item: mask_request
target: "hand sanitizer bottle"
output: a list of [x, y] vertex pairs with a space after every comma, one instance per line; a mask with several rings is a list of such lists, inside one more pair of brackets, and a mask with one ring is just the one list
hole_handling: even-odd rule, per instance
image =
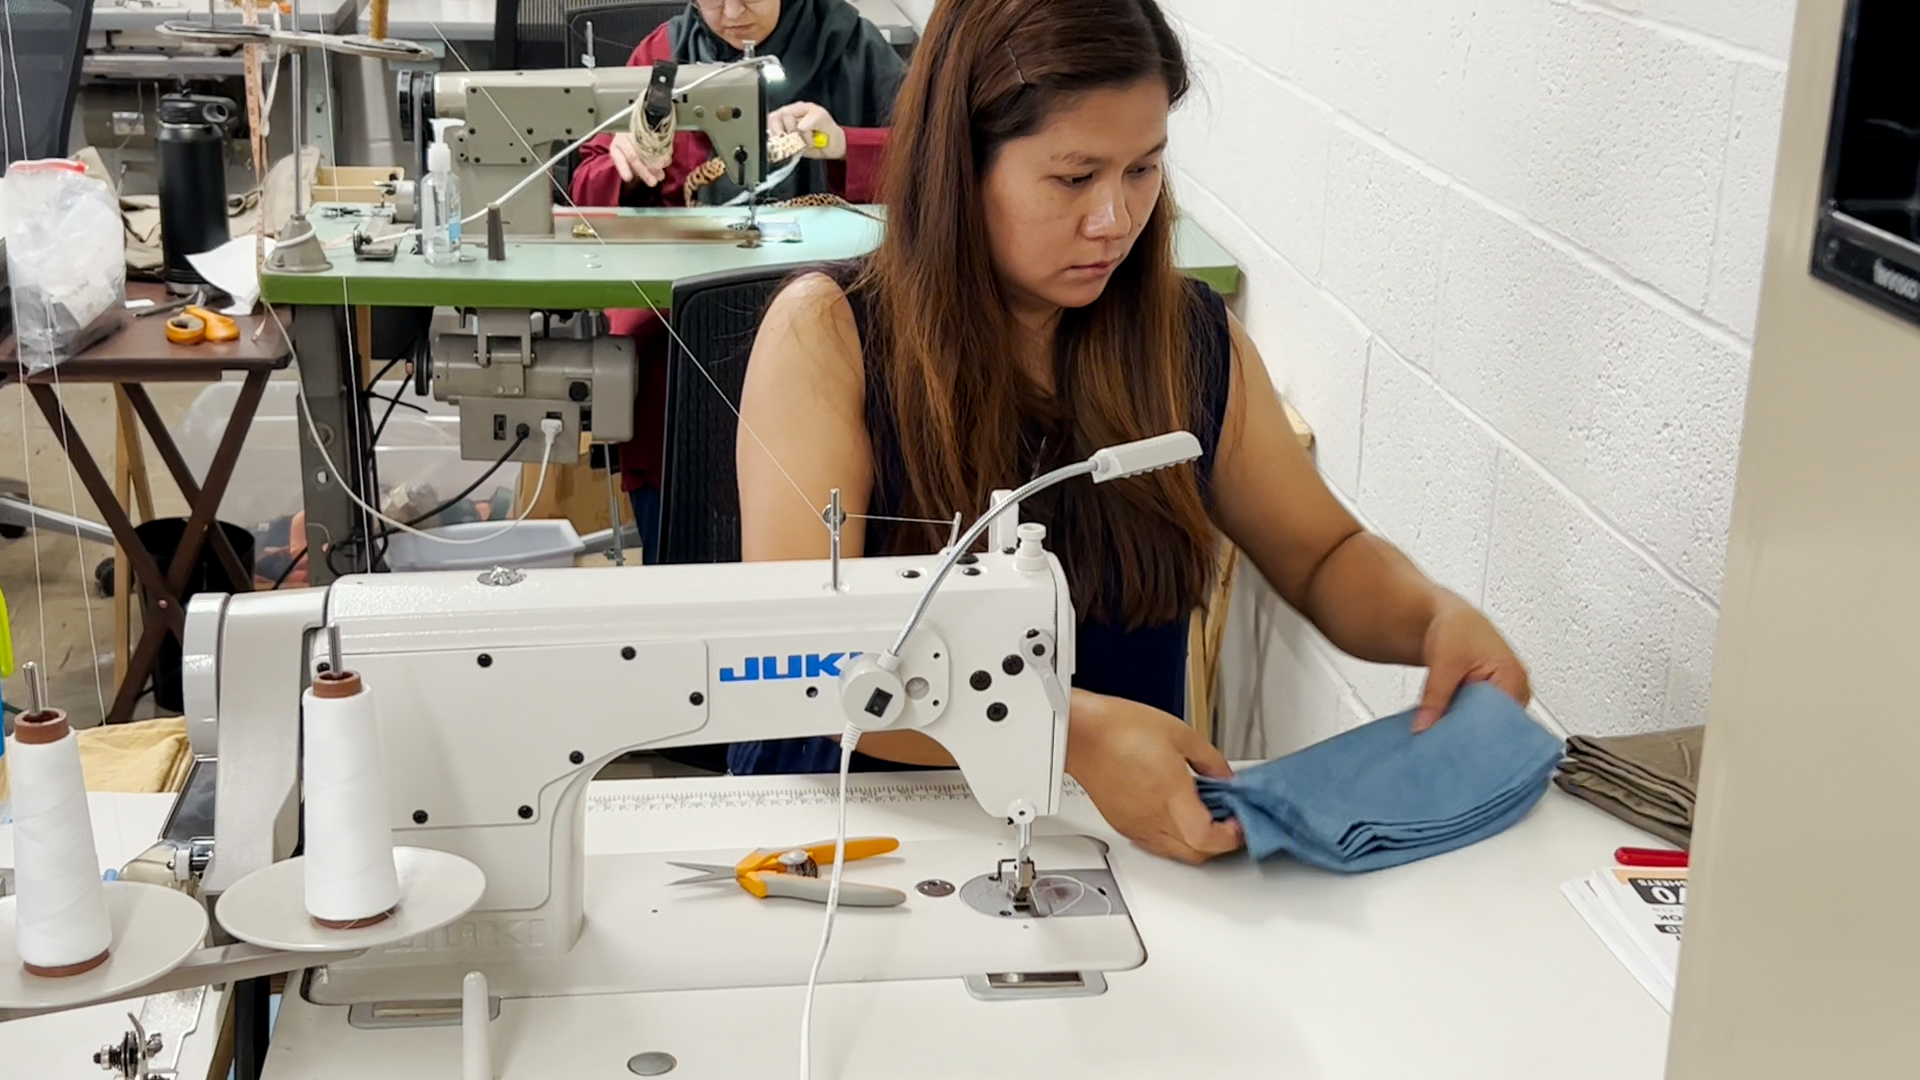
[[422, 181], [419, 191], [420, 216], [423, 239], [422, 249], [428, 264], [451, 265], [459, 261], [462, 209], [458, 182], [451, 172], [451, 146], [445, 141], [446, 125], [457, 121], [436, 121], [435, 141], [428, 147], [428, 174]]

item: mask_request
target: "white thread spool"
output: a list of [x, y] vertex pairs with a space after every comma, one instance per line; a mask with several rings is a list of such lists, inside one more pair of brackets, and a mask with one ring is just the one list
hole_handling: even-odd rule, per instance
[[8, 755], [13, 797], [18, 933], [18, 946], [25, 970], [32, 975], [54, 978], [76, 975], [95, 969], [107, 959], [112, 933], [94, 841], [76, 737], [63, 710], [38, 708], [40, 695], [32, 672], [27, 673], [36, 709], [18, 718]]
[[338, 930], [373, 925], [385, 920], [397, 904], [400, 896], [392, 840], [388, 794], [381, 763], [375, 700], [359, 676], [340, 667], [337, 642], [330, 670], [315, 677], [312, 686], [303, 693], [305, 846], [304, 891], [308, 915], [319, 925]]

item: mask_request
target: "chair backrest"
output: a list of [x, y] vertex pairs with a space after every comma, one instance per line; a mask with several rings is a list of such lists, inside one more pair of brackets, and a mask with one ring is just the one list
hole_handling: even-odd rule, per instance
[[495, 0], [493, 67], [500, 70], [551, 69], [573, 66], [567, 55], [565, 24], [566, 0]]
[[0, 21], [0, 167], [18, 160], [65, 156], [67, 152], [71, 123], [94, 0], [5, 0], [9, 17]]
[[679, 282], [675, 285], [671, 320], [680, 341], [670, 343], [660, 525], [660, 563], [738, 562], [742, 551], [735, 457], [738, 406], [754, 339], [766, 309], [783, 282], [804, 267], [790, 266], [708, 275]]
[[[681, 0], [637, 0], [596, 3], [589, 1], [570, 5], [568, 9], [566, 46], [568, 66], [578, 66], [590, 47], [597, 67], [618, 67], [626, 65], [638, 45], [673, 17], [685, 11], [688, 6]], [[590, 23], [592, 31], [590, 42], [587, 31]]]

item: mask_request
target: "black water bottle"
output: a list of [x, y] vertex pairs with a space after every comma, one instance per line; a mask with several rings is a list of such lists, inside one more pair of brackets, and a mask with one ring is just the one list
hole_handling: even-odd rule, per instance
[[186, 293], [205, 282], [188, 260], [188, 256], [215, 249], [231, 239], [227, 214], [225, 153], [228, 127], [235, 115], [235, 104], [227, 98], [177, 93], [159, 99], [160, 127], [157, 142], [159, 205], [166, 282], [171, 292]]

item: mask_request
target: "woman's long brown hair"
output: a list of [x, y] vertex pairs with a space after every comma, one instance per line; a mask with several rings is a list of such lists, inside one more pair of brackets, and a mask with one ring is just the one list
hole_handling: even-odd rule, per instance
[[[866, 291], [875, 320], [867, 335], [892, 405], [908, 483], [902, 513], [936, 520], [985, 508], [993, 488], [1018, 486], [1023, 425], [1038, 424], [1047, 439], [1042, 469], [1082, 459], [1101, 447], [1195, 426], [1201, 421], [1190, 334], [1195, 296], [1174, 267], [1172, 250], [1174, 206], [1166, 189], [1131, 251], [1094, 304], [1062, 313], [1055, 346], [1053, 399], [1042, 402], [1015, 363], [1014, 323], [989, 251], [982, 197], [984, 175], [1002, 145], [1035, 131], [1078, 93], [1163, 79], [1171, 103], [1178, 103], [1190, 85], [1182, 46], [1153, 0], [941, 0], [918, 47], [897, 105], [880, 185], [889, 220], [884, 241], [853, 288]], [[1201, 601], [1210, 579], [1212, 534], [1194, 466], [1096, 486], [1082, 480], [1021, 515], [1049, 525], [1049, 544], [1060, 553], [1082, 614], [1135, 627], [1181, 618]], [[932, 551], [945, 541], [944, 529], [919, 525], [899, 534], [898, 549]]]

